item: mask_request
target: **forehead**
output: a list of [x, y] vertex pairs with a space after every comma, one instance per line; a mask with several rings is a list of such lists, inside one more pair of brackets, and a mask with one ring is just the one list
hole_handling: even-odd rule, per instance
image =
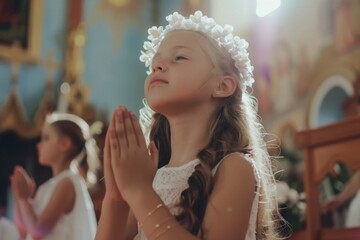
[[51, 124], [48, 123], [44, 125], [42, 129], [42, 133], [45, 134], [45, 133], [47, 134], [52, 133], [50, 134], [55, 133], [56, 133], [56, 127], [52, 124]]
[[194, 31], [188, 30], [173, 30], [167, 34], [161, 43], [158, 50], [169, 48], [176, 46], [180, 46], [189, 47], [193, 49], [196, 49], [201, 48], [201, 35], [198, 33]]

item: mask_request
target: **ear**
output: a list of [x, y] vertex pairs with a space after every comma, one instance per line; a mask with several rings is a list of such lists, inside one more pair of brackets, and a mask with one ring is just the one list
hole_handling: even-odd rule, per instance
[[71, 147], [71, 143], [72, 145], [71, 139], [68, 137], [61, 137], [59, 140], [59, 146], [62, 151], [68, 151]]
[[217, 85], [212, 94], [212, 97], [215, 98], [225, 98], [232, 95], [235, 91], [237, 86], [237, 81], [231, 76], [222, 76], [218, 78], [218, 80]]

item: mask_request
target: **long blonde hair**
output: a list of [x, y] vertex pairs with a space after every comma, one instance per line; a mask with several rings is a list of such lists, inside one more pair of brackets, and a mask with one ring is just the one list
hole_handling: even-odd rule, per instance
[[[208, 123], [210, 135], [210, 139], [205, 148], [199, 151], [197, 156], [201, 162], [196, 168], [194, 172], [188, 180], [189, 187], [181, 193], [180, 202], [181, 212], [177, 217], [178, 221], [193, 234], [203, 233], [201, 228], [208, 200], [214, 185], [214, 178], [211, 170], [227, 155], [234, 152], [239, 152], [249, 155], [254, 161], [254, 166], [257, 170], [259, 176], [256, 188], [260, 194], [257, 227], [257, 239], [271, 239], [276, 237], [272, 220], [274, 211], [276, 211], [275, 190], [275, 182], [272, 171], [270, 159], [264, 138], [264, 133], [263, 128], [257, 117], [256, 110], [256, 100], [248, 93], [242, 91], [242, 83], [239, 76], [239, 71], [235, 66], [234, 61], [226, 50], [221, 47], [213, 40], [201, 32], [196, 32], [205, 41], [204, 49], [209, 55], [216, 69], [218, 74], [232, 76], [237, 80], [238, 85], [233, 95], [223, 99], [212, 115]], [[159, 167], [166, 165], [169, 161], [171, 156], [170, 127], [169, 123], [165, 116], [159, 113], [155, 113], [153, 117], [153, 121], [150, 133], [150, 140], [154, 141], [159, 151]]]

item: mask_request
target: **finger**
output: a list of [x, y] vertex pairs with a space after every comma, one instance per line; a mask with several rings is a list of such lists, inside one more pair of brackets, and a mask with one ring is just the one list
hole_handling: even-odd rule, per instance
[[14, 176], [14, 180], [17, 181], [18, 181], [19, 177], [20, 179], [21, 174], [18, 168], [19, 167], [15, 167], [15, 170], [13, 176]]
[[18, 170], [21, 175], [26, 181], [28, 183], [30, 183], [31, 179], [31, 178], [23, 167], [19, 166], [18, 169]]
[[[120, 149], [123, 147], [123, 149], [128, 148], [128, 144], [126, 134], [124, 122], [124, 114], [125, 108], [121, 107], [117, 112], [115, 122], [116, 134], [116, 138], [118, 142]], [[121, 150], [119, 153], [121, 154]]]
[[114, 131], [111, 131], [110, 134], [110, 148], [111, 160], [111, 164], [109, 167], [109, 171], [112, 171], [112, 167], [115, 167], [119, 165], [120, 155], [120, 147], [118, 143], [116, 135]]
[[[115, 130], [111, 128], [110, 127], [107, 134], [109, 134], [105, 140], [104, 159], [104, 172], [105, 182], [110, 181], [110, 182], [113, 181], [113, 174], [111, 164], [112, 166], [112, 159], [111, 148], [112, 150], [111, 143], [112, 145], [111, 139], [111, 135], [114, 135]], [[117, 140], [113, 140], [116, 141], [117, 144]], [[116, 149], [116, 146], [115, 147]]]
[[157, 149], [155, 144], [154, 141], [151, 141], [149, 145], [150, 156], [153, 162], [156, 167], [157, 168], [158, 168], [159, 158], [159, 153], [158, 149]]
[[17, 165], [16, 170], [19, 175], [19, 177], [27, 182], [29, 181], [30, 177], [27, 173], [25, 169], [23, 167], [19, 166], [18, 167]]
[[113, 134], [114, 136], [116, 129], [116, 117], [119, 107], [113, 111], [111, 121], [109, 125], [109, 126], [105, 140], [104, 153], [104, 158], [106, 154], [106, 159], [110, 160], [108, 162], [110, 165], [112, 155], [111, 154], [112, 143], [113, 144], [111, 139], [112, 137]]
[[22, 172], [22, 167], [18, 165], [16, 165], [14, 169], [14, 173], [17, 174], [21, 174]]
[[[105, 145], [104, 148], [105, 150], [106, 142], [107, 142], [108, 149], [110, 152], [110, 140], [109, 142], [110, 135], [109, 137], [111, 129], [115, 130], [115, 118], [117, 110], [118, 109], [116, 109], [112, 111], [112, 114], [108, 129], [105, 137]], [[105, 152], [104, 150], [104, 154], [105, 156]], [[108, 141], [106, 141], [107, 140], [108, 138]]]
[[113, 127], [112, 129], [111, 125], [107, 131], [105, 138], [104, 153], [104, 167], [108, 166], [107, 165], [108, 160], [111, 158], [110, 149], [110, 133], [108, 132], [113, 131]]
[[139, 146], [136, 134], [135, 135], [135, 130], [132, 121], [132, 119], [129, 112], [126, 109], [124, 112], [124, 123], [127, 139], [129, 149], [135, 146]]
[[18, 181], [26, 182], [27, 184], [27, 178], [25, 174], [24, 173], [23, 169], [19, 167], [20, 168], [17, 168], [16, 174]]
[[13, 175], [13, 183], [16, 188], [18, 188], [18, 187], [20, 183], [19, 178], [19, 174], [15, 172]]
[[19, 166], [16, 169], [16, 174], [18, 183], [28, 188], [30, 187], [29, 185], [31, 180], [30, 176], [27, 173], [25, 169]]
[[29, 184], [29, 188], [31, 189], [31, 193], [33, 193], [36, 188], [36, 184], [34, 180], [34, 179], [31, 178]]
[[23, 167], [19, 166], [15, 167], [17, 168], [17, 172], [18, 171], [22, 174], [26, 176], [27, 175], [28, 175], [26, 171]]
[[146, 143], [143, 132], [142, 131], [141, 127], [138, 120], [136, 116], [132, 111], [130, 114], [130, 115], [132, 122], [132, 124], [134, 128], [135, 133], [138, 143], [139, 147], [146, 147]]
[[[116, 111], [118, 110], [114, 110], [112, 114], [111, 121], [110, 122], [109, 129], [115, 129], [115, 119]], [[106, 137], [108, 137], [109, 133], [109, 131], [107, 131], [107, 133]]]

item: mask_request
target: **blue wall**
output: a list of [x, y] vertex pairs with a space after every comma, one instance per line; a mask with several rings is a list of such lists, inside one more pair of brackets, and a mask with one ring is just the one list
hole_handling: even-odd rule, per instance
[[[153, 25], [151, 13], [151, 1], [143, 0], [143, 9], [141, 9], [141, 16], [136, 17], [141, 21], [128, 24], [124, 29], [119, 45], [114, 45], [112, 32], [107, 24], [102, 19], [88, 25], [87, 32], [87, 40], [84, 53], [85, 66], [83, 80], [84, 84], [90, 88], [90, 100], [99, 113], [105, 112], [109, 121], [113, 109], [120, 105], [125, 105], [136, 114], [142, 106], [143, 90], [143, 83], [146, 76], [146, 68], [139, 60], [140, 51], [144, 41], [147, 37], [147, 29]], [[42, 31], [41, 60], [46, 59], [51, 52], [57, 62], [64, 63], [68, 31], [68, 4], [70, 0], [44, 0], [44, 13]], [[33, 118], [44, 93], [46, 79], [46, 69], [39, 65], [22, 65], [20, 72], [17, 87], [18, 92], [29, 119]], [[11, 69], [8, 62], [0, 59], [0, 108], [4, 105], [10, 91], [10, 83]], [[181, 12], [183, 1], [171, 0], [161, 0], [158, 11], [160, 24], [165, 23], [165, 16], [175, 11]], [[99, 0], [84, 0], [83, 17], [86, 25], [88, 23]], [[59, 87], [63, 79], [64, 71], [60, 69], [55, 72], [53, 89], [56, 99], [58, 96]], [[7, 216], [11, 217], [12, 199], [10, 194]]]
[[[47, 0], [44, 3], [44, 20], [43, 22], [41, 54], [42, 59], [46, 58], [51, 51], [56, 61], [62, 62], [64, 58], [64, 52], [65, 40], [63, 36], [65, 36], [67, 23], [67, 1]], [[33, 117], [44, 92], [46, 72], [42, 66], [38, 65], [23, 65], [20, 70], [17, 87], [18, 92], [23, 103], [27, 114], [29, 118]], [[9, 63], [4, 61], [0, 61], [0, 107], [3, 105], [8, 95], [10, 88], [10, 76], [11, 72]], [[62, 72], [58, 71], [55, 74], [54, 92], [56, 86], [58, 86], [61, 73]]]
[[[91, 101], [96, 107], [98, 111], [103, 111], [107, 112], [109, 120], [111, 111], [119, 105], [125, 105], [131, 110], [137, 113], [142, 104], [143, 92], [143, 83], [146, 77], [146, 69], [143, 63], [139, 61], [140, 50], [142, 49], [143, 42], [146, 37], [147, 30], [150, 26], [143, 26], [136, 23], [127, 25], [121, 35], [122, 37], [118, 43], [113, 41], [114, 37], [108, 25], [103, 21], [98, 21], [88, 27], [87, 32], [88, 36], [84, 56], [86, 60], [85, 67], [84, 81], [91, 90]], [[98, 0], [86, 0], [84, 8], [84, 15], [85, 23], [90, 22], [94, 9], [97, 5]], [[140, 22], [145, 22], [150, 23], [150, 16], [149, 11], [143, 10], [144, 14], [140, 18]], [[146, 10], [150, 6], [145, 6]]]
[[[136, 113], [142, 107], [143, 91], [143, 84], [146, 77], [146, 69], [144, 64], [138, 60], [141, 52], [144, 40], [147, 38], [147, 29], [153, 25], [151, 13], [153, 7], [150, 1], [143, 1], [143, 7], [141, 16], [137, 16], [139, 21], [128, 24], [125, 28], [118, 46], [113, 41], [114, 37], [108, 25], [103, 20], [90, 25], [87, 31], [88, 37], [85, 52], [86, 66], [84, 78], [84, 82], [91, 88], [91, 101], [96, 107], [98, 111], [106, 111], [110, 120], [111, 111], [119, 105], [124, 105]], [[172, 12], [181, 9], [182, 1], [168, 0], [159, 1], [159, 20], [163, 23], [166, 16]], [[90, 22], [94, 9], [99, 1], [97, 0], [86, 0], [84, 8], [84, 15], [85, 23]]]
[[[87, 40], [84, 52], [85, 66], [83, 80], [84, 84], [90, 88], [90, 100], [99, 113], [105, 113], [109, 121], [113, 109], [120, 105], [124, 105], [136, 113], [142, 107], [143, 89], [143, 83], [146, 77], [146, 68], [139, 60], [140, 51], [144, 41], [147, 37], [147, 29], [153, 25], [151, 14], [152, 10], [151, 1], [142, 1], [141, 15], [137, 23], [131, 21], [123, 30], [119, 43], [113, 41], [114, 36], [108, 24], [103, 20], [92, 21], [94, 10], [98, 5], [99, 0], [84, 0], [83, 18], [87, 27]], [[46, 59], [49, 53], [53, 54], [56, 61], [60, 63], [64, 62], [66, 48], [68, 19], [68, 1], [46, 0], [44, 4], [44, 16], [42, 38], [41, 58]], [[17, 87], [20, 96], [29, 118], [32, 119], [35, 114], [44, 92], [46, 72], [45, 68], [38, 65], [24, 65], [21, 70]], [[0, 60], [0, 107], [4, 104], [10, 88], [10, 67], [8, 63]], [[184, 1], [168, 0], [161, 0], [158, 7], [160, 25], [165, 22], [165, 16], [175, 11], [181, 12]], [[57, 98], [59, 87], [63, 79], [63, 70], [59, 69], [55, 74], [54, 93]]]
[[344, 118], [345, 116], [343, 110], [342, 112], [343, 106], [345, 102], [349, 97], [346, 92], [342, 88], [338, 87], [334, 87], [327, 93], [323, 101], [320, 106], [319, 114], [318, 119], [318, 126], [321, 126], [333, 123], [338, 121]]

